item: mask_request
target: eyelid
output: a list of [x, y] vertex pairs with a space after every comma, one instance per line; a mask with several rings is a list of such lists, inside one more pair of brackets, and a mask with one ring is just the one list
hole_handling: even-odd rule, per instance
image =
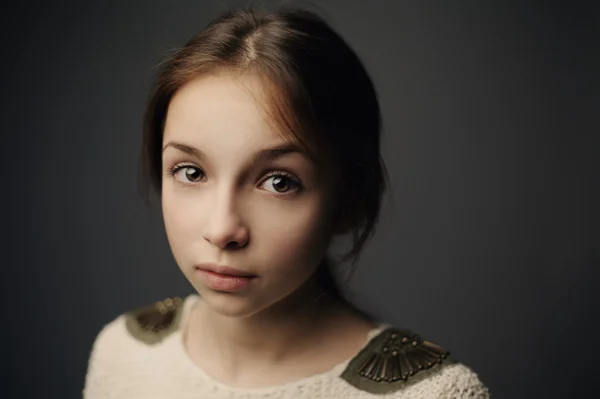
[[288, 179], [292, 181], [297, 187], [289, 191], [280, 193], [268, 190], [271, 194], [277, 197], [286, 197], [295, 195], [299, 193], [304, 188], [302, 183], [298, 177], [292, 173], [284, 170], [272, 170], [265, 175], [259, 182], [259, 186], [263, 184], [271, 178], [276, 177], [283, 177]]
[[176, 174], [180, 171], [185, 168], [193, 168], [197, 169], [204, 175], [206, 175], [204, 171], [198, 166], [191, 162], [186, 161], [182, 162], [175, 162], [168, 165], [171, 165], [167, 167], [165, 172], [171, 177], [176, 180], [176, 182], [185, 186], [193, 186], [200, 182], [187, 182], [177, 179]]
[[194, 164], [190, 162], [174, 162], [169, 164], [166, 168], [166, 173], [170, 175], [173, 175], [181, 169], [187, 167], [192, 167], [197, 168], [201, 170], [201, 168]]
[[293, 180], [297, 182], [298, 183], [300, 183], [300, 179], [296, 177], [293, 173], [283, 170], [272, 170], [268, 172], [261, 179], [261, 183], [268, 179], [269, 178], [275, 176], [284, 176]]
[[195, 164], [190, 162], [184, 161], [186, 162], [177, 162], [171, 163], [169, 167], [167, 168], [170, 170], [177, 168], [186, 167], [186, 166], [195, 167], [199, 167]]

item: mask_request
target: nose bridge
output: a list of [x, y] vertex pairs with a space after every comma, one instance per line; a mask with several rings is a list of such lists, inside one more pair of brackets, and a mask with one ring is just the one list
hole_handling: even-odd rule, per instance
[[223, 248], [227, 246], [232, 242], [236, 242], [239, 245], [244, 245], [247, 240], [247, 228], [240, 213], [239, 202], [239, 194], [234, 186], [230, 184], [223, 184], [214, 186], [213, 196], [210, 207], [211, 208], [206, 210], [208, 217], [204, 232], [204, 237], [213, 244]]
[[238, 216], [236, 192], [234, 187], [225, 185], [221, 185], [221, 187], [216, 187], [213, 200], [213, 208], [210, 214], [217, 220], [221, 219], [225, 220], [230, 219], [236, 219]]

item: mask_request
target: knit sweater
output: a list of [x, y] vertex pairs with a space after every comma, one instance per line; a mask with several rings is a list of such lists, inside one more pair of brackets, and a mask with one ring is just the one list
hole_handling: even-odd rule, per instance
[[[382, 366], [382, 362], [377, 363], [376, 359], [391, 359], [388, 349], [393, 347], [389, 338], [401, 337], [397, 330], [389, 330], [389, 325], [381, 324], [369, 333], [362, 351], [354, 357], [325, 372], [282, 385], [262, 388], [245, 389], [227, 386], [211, 377], [191, 360], [184, 345], [183, 331], [193, 304], [200, 298], [196, 295], [191, 295], [176, 304], [171, 300], [160, 302], [150, 311], [146, 310], [121, 315], [104, 327], [95, 340], [89, 361], [83, 394], [84, 399], [200, 399], [282, 399], [286, 398], [303, 399], [335, 398], [356, 399], [394, 398], [399, 399], [428, 398], [489, 398], [489, 392], [473, 371], [464, 365], [446, 358], [417, 370], [415, 360], [423, 357], [406, 358], [415, 368], [408, 378], [391, 378], [394, 370], [401, 376], [401, 367]], [[421, 355], [433, 352], [415, 341], [415, 345], [423, 348]], [[385, 331], [396, 333], [388, 335], [388, 341], [382, 340]], [[368, 361], [356, 362], [361, 356]], [[431, 343], [428, 348], [440, 348]], [[377, 375], [384, 376], [378, 380]]]

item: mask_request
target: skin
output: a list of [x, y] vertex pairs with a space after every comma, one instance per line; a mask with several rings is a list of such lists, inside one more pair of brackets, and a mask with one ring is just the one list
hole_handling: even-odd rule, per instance
[[[363, 345], [367, 332], [374, 327], [334, 299], [320, 295], [313, 273], [324, 256], [336, 229], [333, 222], [333, 181], [300, 151], [292, 151], [295, 144], [281, 135], [265, 114], [264, 101], [267, 95], [258, 77], [247, 73], [241, 76], [218, 74], [195, 79], [179, 89], [170, 102], [164, 130], [163, 155], [162, 209], [168, 239], [175, 259], [181, 270], [203, 299], [192, 311], [185, 332], [185, 343], [190, 356], [205, 372], [230, 385], [242, 387], [257, 387], [287, 382], [327, 370], [350, 357]], [[206, 286], [193, 266], [206, 262], [233, 267], [256, 275], [249, 286], [238, 292], [217, 291]], [[288, 149], [282, 153], [265, 152], [282, 146]]]

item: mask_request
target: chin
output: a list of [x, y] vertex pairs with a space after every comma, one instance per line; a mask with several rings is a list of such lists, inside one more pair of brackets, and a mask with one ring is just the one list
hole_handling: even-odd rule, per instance
[[262, 310], [267, 307], [258, 303], [256, 300], [247, 295], [236, 293], [220, 292], [211, 290], [205, 287], [195, 287], [202, 299], [210, 309], [221, 316], [235, 318], [243, 318], [252, 316], [258, 313]]

